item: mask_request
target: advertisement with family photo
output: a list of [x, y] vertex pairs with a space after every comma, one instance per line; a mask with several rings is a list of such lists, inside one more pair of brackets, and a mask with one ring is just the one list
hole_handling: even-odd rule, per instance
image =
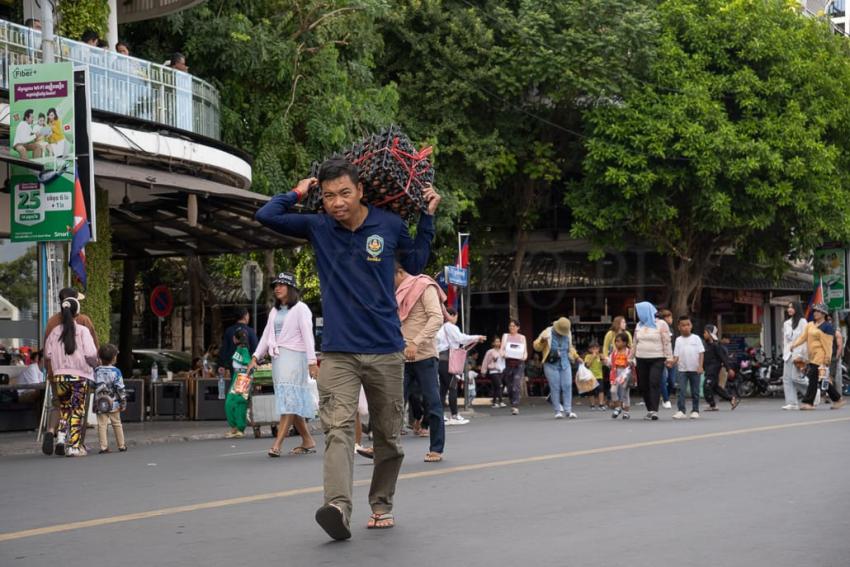
[[21, 166], [13, 166], [11, 178], [12, 200], [11, 237], [13, 241], [70, 240], [73, 219], [74, 173], [75, 169], [73, 71], [71, 62], [12, 66], [10, 72], [10, 155], [40, 164], [44, 168], [39, 171]]

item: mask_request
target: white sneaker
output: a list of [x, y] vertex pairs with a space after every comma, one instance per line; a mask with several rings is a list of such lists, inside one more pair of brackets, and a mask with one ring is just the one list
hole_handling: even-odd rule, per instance
[[511, 413], [513, 415], [518, 415], [519, 413], [519, 409], [517, 408], [512, 408]]
[[691, 418], [689, 419], [699, 419], [700, 415], [699, 412], [693, 411], [692, 411], [689, 417]]
[[799, 409], [798, 405], [794, 404], [787, 404], [781, 407], [782, 410], [797, 410]]
[[568, 414], [568, 418], [571, 419], [577, 419], [577, 415], [573, 412], [569, 412]]
[[687, 417], [685, 413], [681, 411], [677, 411], [672, 417], [672, 419], [678, 420], [682, 420], [687, 418]]
[[464, 425], [469, 423], [469, 420], [463, 417], [463, 416], [457, 415], [459, 416], [453, 416], [451, 420], [454, 424], [459, 425]]
[[499, 408], [499, 404], [493, 404], [492, 403], [491, 408]]
[[672, 409], [672, 405], [670, 401], [667, 401], [662, 403], [662, 405], [664, 409]]
[[507, 404], [503, 402], [499, 404], [499, 407], [502, 408], [506, 408], [507, 406]]
[[564, 419], [565, 417], [564, 413], [559, 411], [555, 413], [555, 419]]

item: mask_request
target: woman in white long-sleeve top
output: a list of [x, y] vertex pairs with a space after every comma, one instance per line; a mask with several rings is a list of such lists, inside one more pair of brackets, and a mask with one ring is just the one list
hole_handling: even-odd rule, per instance
[[796, 349], [791, 348], [792, 343], [803, 333], [807, 322], [799, 302], [794, 302], [787, 305], [787, 318], [783, 325], [783, 358], [784, 362], [783, 383], [785, 402], [782, 410], [794, 410], [798, 409], [797, 383], [799, 382], [802, 373], [795, 364], [795, 360], [807, 360], [806, 346], [802, 345]]
[[319, 375], [313, 333], [312, 314], [308, 306], [301, 301], [294, 274], [282, 272], [272, 282], [276, 305], [270, 312], [265, 329], [248, 368], [249, 372], [268, 354], [272, 359], [272, 371], [277, 413], [281, 416], [276, 439], [268, 453], [270, 457], [279, 457], [281, 448], [290, 427], [294, 424], [302, 439], [301, 445], [291, 450], [289, 454], [298, 455], [316, 453], [316, 444], [307, 427], [305, 418], [315, 418], [317, 406], [309, 380]]
[[457, 401], [457, 377], [449, 373], [449, 350], [468, 346], [487, 339], [481, 335], [467, 335], [461, 332], [457, 325], [458, 315], [455, 309], [449, 307], [447, 320], [438, 332], [436, 338], [439, 359], [438, 370], [440, 385], [440, 399], [445, 400], [446, 394], [449, 393], [449, 408], [452, 416], [447, 420], [447, 425], [462, 425], [468, 423], [467, 419], [459, 415]]

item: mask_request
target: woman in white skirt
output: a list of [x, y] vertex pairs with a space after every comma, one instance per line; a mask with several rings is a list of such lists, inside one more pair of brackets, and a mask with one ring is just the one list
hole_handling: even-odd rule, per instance
[[274, 444], [268, 452], [269, 457], [279, 457], [282, 444], [291, 426], [295, 426], [302, 439], [301, 445], [291, 450], [290, 455], [300, 455], [316, 453], [316, 445], [304, 418], [314, 418], [317, 410], [317, 401], [311, 379], [317, 378], [318, 370], [315, 349], [311, 311], [301, 300], [294, 274], [282, 272], [271, 282], [276, 304], [269, 314], [267, 324], [248, 368], [249, 373], [268, 354], [272, 360], [272, 370], [277, 412], [281, 415], [278, 431]]

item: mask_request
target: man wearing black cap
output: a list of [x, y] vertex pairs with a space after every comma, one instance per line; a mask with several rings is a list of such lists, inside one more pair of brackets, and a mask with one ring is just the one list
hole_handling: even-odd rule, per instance
[[[354, 427], [361, 384], [365, 390], [373, 433], [375, 461], [369, 497], [372, 514], [367, 524], [370, 529], [393, 528], [393, 495], [404, 454], [400, 444], [403, 401], [404, 343], [395, 295], [395, 258], [409, 274], [419, 274], [427, 263], [434, 231], [433, 217], [441, 198], [431, 186], [422, 193], [428, 208], [420, 217], [415, 239], [410, 238], [406, 223], [395, 214], [363, 203], [363, 188], [357, 167], [344, 159], [331, 159], [321, 165], [318, 179], [303, 179], [293, 191], [275, 196], [256, 213], [256, 220], [285, 235], [309, 239], [315, 251], [321, 289], [324, 326], [321, 367], [318, 381], [321, 419], [325, 435], [324, 474], [324, 504], [316, 513], [316, 521], [334, 540], [351, 538], [350, 526], [354, 444]], [[325, 214], [292, 214], [291, 209], [317, 181], [320, 185]]]
[[[45, 455], [54, 455], [54, 450], [57, 455], [64, 456], [64, 445], [61, 438], [54, 448], [54, 440], [59, 422], [59, 399], [55, 392], [55, 384], [51, 381], [52, 371], [49, 358], [45, 358], [45, 365], [47, 380], [51, 387], [52, 395], [47, 428], [44, 434], [42, 444], [42, 450]], [[99, 342], [92, 320], [86, 315], [80, 312], [74, 318], [75, 323], [88, 328], [95, 344], [95, 348], [99, 348]], [[62, 323], [62, 314], [59, 312], [52, 315], [48, 320], [45, 328], [43, 344], [46, 344], [47, 338], [53, 329]], [[63, 288], [59, 293], [59, 302], [72, 298], [82, 301], [86, 296], [73, 288]]]
[[703, 363], [705, 378], [703, 387], [704, 397], [709, 406], [706, 411], [718, 411], [715, 400], [715, 394], [730, 403], [732, 411], [738, 406], [740, 400], [737, 396], [729, 394], [719, 383], [720, 368], [726, 368], [729, 381], [734, 379], [735, 373], [731, 367], [728, 353], [724, 347], [720, 344], [717, 327], [708, 323], [704, 328], [703, 338], [705, 345], [704, 359]]

